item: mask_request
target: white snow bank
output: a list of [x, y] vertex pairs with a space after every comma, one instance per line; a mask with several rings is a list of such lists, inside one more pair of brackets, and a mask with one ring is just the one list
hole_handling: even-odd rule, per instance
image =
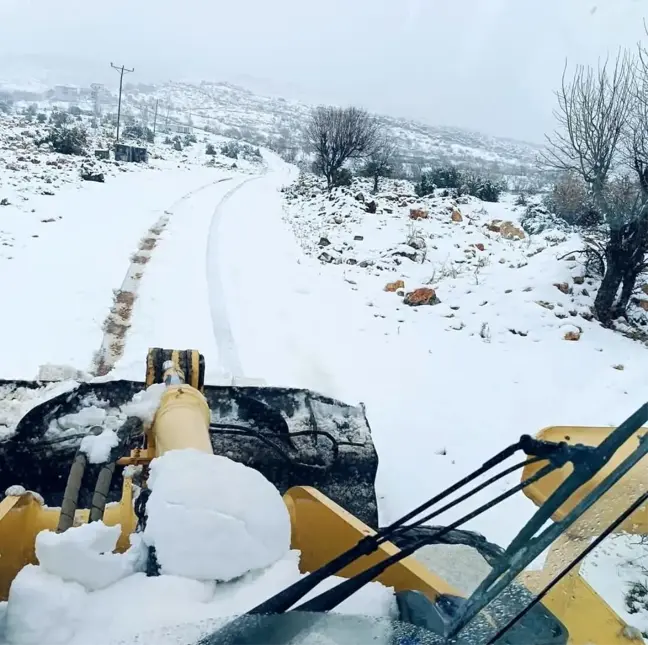
[[126, 416], [139, 418], [145, 423], [152, 423], [158, 408], [166, 387], [165, 383], [156, 383], [149, 386], [146, 390], [136, 393], [133, 397], [132, 401], [122, 407], [122, 411]]
[[162, 573], [184, 576], [199, 580], [230, 580], [251, 571], [269, 566], [286, 554], [290, 547], [291, 528], [289, 514], [278, 490], [259, 472], [225, 457], [207, 454], [191, 449], [170, 452], [152, 461], [148, 485], [152, 492], [147, 504], [147, 521], [144, 538], [147, 545], [155, 547]]
[[121, 526], [106, 526], [102, 521], [85, 524], [71, 528], [61, 534], [48, 530], [41, 531], [36, 538], [36, 555], [43, 570], [64, 580], [81, 584], [86, 590], [95, 590], [104, 588], [133, 573], [138, 569], [143, 551], [139, 535], [133, 536], [133, 546], [124, 554], [113, 553], [121, 531]]
[[[131, 537], [132, 546], [125, 554], [113, 554], [121, 527], [108, 527], [99, 522], [74, 527], [61, 534], [43, 530], [36, 538], [36, 554], [41, 566], [27, 565], [12, 583], [5, 614], [5, 642], [0, 632], [0, 642], [25, 645], [88, 645], [131, 645], [144, 642], [192, 643], [228, 619], [241, 614], [300, 579], [299, 552], [290, 550], [290, 519], [279, 492], [260, 473], [229, 459], [192, 450], [171, 451], [152, 462], [148, 483], [152, 492], [147, 503], [147, 523], [145, 532]], [[338, 613], [396, 617], [396, 605], [393, 591], [374, 581], [336, 608]], [[143, 574], [147, 546], [155, 546], [162, 575], [150, 578]], [[310, 598], [341, 582], [341, 578], [330, 578], [305, 597]]]
[[39, 388], [17, 387], [9, 385], [0, 386], [0, 439], [13, 433], [20, 419], [30, 410], [37, 405], [65, 392], [75, 389], [79, 384], [75, 381], [67, 381], [63, 382], [52, 383]]
[[90, 380], [90, 375], [83, 371], [68, 365], [59, 365], [47, 363], [46, 364], [39, 366], [37, 380], [44, 381], [63, 381], [67, 380], [84, 381]]
[[6, 614], [6, 638], [9, 643], [24, 645], [41, 645], [46, 644], [56, 645], [67, 643], [74, 634], [76, 628], [83, 616], [83, 605], [86, 599], [84, 587], [75, 582], [67, 582], [47, 572], [41, 566], [27, 565], [20, 572], [11, 585]]
[[[232, 582], [222, 583], [199, 581], [172, 575], [149, 577], [142, 573], [131, 575], [106, 588], [89, 593], [76, 583], [63, 581], [38, 567], [27, 566], [15, 581], [10, 597], [11, 628], [7, 630], [7, 642], [28, 645], [89, 645], [132, 645], [145, 643], [166, 644], [194, 644], [201, 637], [233, 617], [241, 614], [303, 577], [298, 568], [299, 552], [293, 550], [269, 568], [248, 574]], [[397, 611], [393, 590], [373, 581], [335, 609], [333, 613], [396, 617]], [[305, 598], [310, 598], [341, 582], [341, 578], [333, 578], [321, 584]]]
[[89, 434], [82, 439], [79, 450], [87, 455], [90, 463], [95, 464], [107, 462], [110, 458], [111, 450], [119, 444], [119, 440], [117, 435], [113, 430], [105, 429], [98, 435]]

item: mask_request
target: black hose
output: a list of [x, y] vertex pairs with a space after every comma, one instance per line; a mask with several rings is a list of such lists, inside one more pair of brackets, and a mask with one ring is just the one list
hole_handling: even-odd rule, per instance
[[222, 434], [245, 436], [251, 437], [257, 439], [273, 450], [285, 461], [291, 465], [303, 468], [323, 471], [328, 470], [335, 464], [339, 456], [339, 445], [358, 445], [351, 442], [340, 442], [332, 435], [326, 431], [318, 430], [313, 430], [299, 431], [290, 433], [289, 438], [301, 436], [323, 436], [330, 440], [333, 453], [331, 463], [327, 465], [309, 464], [299, 461], [294, 458], [281, 447], [274, 443], [275, 434], [261, 431], [246, 425], [227, 423], [210, 423], [210, 431], [217, 431]]
[[99, 521], [103, 519], [106, 503], [112, 479], [116, 466], [116, 462], [111, 462], [103, 465], [98, 475], [92, 499], [89, 517], [89, 522]]
[[61, 533], [65, 531], [73, 525], [78, 502], [79, 495], [85, 470], [87, 463], [87, 457], [84, 452], [77, 451], [70, 469], [66, 485], [57, 527], [57, 533]]

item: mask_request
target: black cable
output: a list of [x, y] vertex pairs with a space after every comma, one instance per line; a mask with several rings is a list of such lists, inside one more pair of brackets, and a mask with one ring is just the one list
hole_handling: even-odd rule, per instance
[[561, 580], [580, 562], [589, 554], [620, 525], [642, 505], [648, 500], [648, 491], [642, 495], [629, 507], [619, 516], [589, 545], [550, 582], [542, 589], [526, 607], [515, 616], [486, 643], [486, 645], [492, 645], [509, 630], [549, 593], [550, 590]]
[[311, 430], [292, 432], [286, 437], [290, 439], [297, 436], [316, 436], [321, 435], [327, 438], [331, 441], [333, 454], [331, 464], [322, 466], [315, 464], [307, 464], [292, 458], [289, 454], [271, 440], [279, 438], [275, 433], [270, 434], [242, 424], [224, 423], [211, 423], [210, 428], [225, 434], [243, 435], [257, 438], [274, 450], [286, 461], [292, 465], [307, 468], [322, 470], [327, 470], [337, 461], [339, 454], [339, 445], [362, 445], [349, 442], [341, 442], [328, 432], [320, 430]]
[[[293, 611], [309, 611], [318, 612], [329, 611], [337, 606], [392, 565], [413, 554], [423, 544], [417, 543], [393, 555], [339, 584], [335, 587], [296, 607]], [[436, 539], [455, 529], [478, 516], [554, 471], [555, 467], [551, 463], [547, 465], [522, 482], [440, 530], [438, 533], [427, 536], [423, 543], [428, 543], [432, 540]]]
[[[226, 429], [222, 430], [218, 429], [222, 434], [236, 435], [240, 436], [253, 437], [257, 438], [270, 448], [274, 450], [286, 463], [293, 465], [293, 461], [289, 455], [280, 447], [275, 444], [267, 437], [263, 433], [249, 429], [244, 430]], [[211, 425], [209, 429], [213, 429]]]

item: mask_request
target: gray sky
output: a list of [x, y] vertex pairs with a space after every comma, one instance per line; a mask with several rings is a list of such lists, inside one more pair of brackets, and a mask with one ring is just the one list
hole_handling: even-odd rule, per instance
[[552, 125], [553, 92], [559, 83], [565, 58], [571, 63], [591, 63], [622, 46], [632, 46], [644, 36], [643, 20], [648, 18], [648, 0], [181, 0], [114, 0], [98, 3], [87, 0], [0, 0], [0, 76], [14, 78], [16, 56], [41, 55], [51, 68], [69, 67], [82, 76], [78, 82], [117, 80], [107, 65], [111, 61], [137, 68], [129, 80], [236, 80], [292, 98], [316, 102], [355, 103], [379, 112], [420, 119], [433, 124], [472, 128], [492, 134], [539, 141]]

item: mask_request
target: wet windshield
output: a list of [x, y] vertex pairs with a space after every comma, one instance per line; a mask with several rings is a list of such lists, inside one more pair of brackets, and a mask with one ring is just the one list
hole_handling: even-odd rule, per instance
[[290, 645], [357, 645], [361, 643], [371, 643], [377, 645], [436, 645], [442, 641], [426, 630], [385, 618], [373, 618], [360, 616], [318, 615], [295, 612], [284, 616], [250, 617], [243, 622], [241, 632], [230, 638], [220, 635], [218, 640], [210, 638], [211, 630], [221, 626], [226, 622], [181, 625], [163, 630], [157, 630], [138, 635], [135, 639], [124, 638], [114, 641], [111, 645], [134, 645], [138, 643], [154, 642], [160, 645], [195, 645], [199, 642], [203, 645]]

